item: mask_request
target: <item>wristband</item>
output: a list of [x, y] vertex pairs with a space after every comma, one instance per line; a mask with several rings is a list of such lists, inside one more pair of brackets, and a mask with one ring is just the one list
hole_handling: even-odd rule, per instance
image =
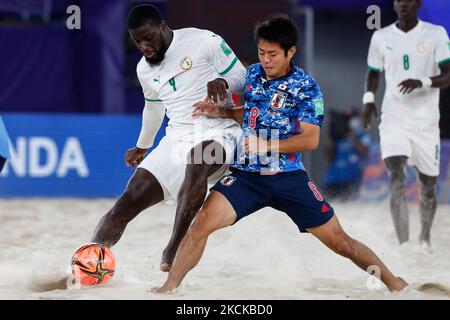
[[364, 93], [363, 98], [362, 100], [363, 104], [374, 103], [375, 101], [375, 97], [373, 92], [369, 91], [368, 91]]
[[422, 81], [421, 82], [423, 87], [426, 88], [430, 88], [432, 86], [432, 82], [431, 78], [427, 77], [424, 77], [418, 80]]

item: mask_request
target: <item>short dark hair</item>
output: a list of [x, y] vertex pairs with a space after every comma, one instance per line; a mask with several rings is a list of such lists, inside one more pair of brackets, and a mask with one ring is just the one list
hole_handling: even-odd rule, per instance
[[261, 39], [274, 43], [278, 43], [284, 50], [286, 55], [290, 48], [297, 45], [299, 31], [298, 30], [295, 22], [288, 16], [284, 14], [276, 14], [271, 16], [261, 23], [255, 27], [255, 38], [256, 44]]
[[147, 24], [154, 26], [159, 26], [163, 20], [161, 13], [158, 8], [152, 5], [147, 4], [145, 5], [140, 5], [133, 8], [130, 12], [128, 16], [128, 29], [132, 29], [131, 30], [139, 28]]

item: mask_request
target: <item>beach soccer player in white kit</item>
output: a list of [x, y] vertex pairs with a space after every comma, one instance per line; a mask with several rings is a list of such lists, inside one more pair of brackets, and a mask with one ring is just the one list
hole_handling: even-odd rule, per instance
[[443, 27], [422, 21], [418, 19], [418, 11], [421, 4], [421, 0], [394, 0], [394, 8], [399, 18], [397, 22], [375, 32], [371, 39], [368, 57], [369, 69], [366, 80], [366, 92], [363, 97], [365, 126], [369, 128], [372, 117], [377, 115], [374, 96], [377, 89], [381, 72], [385, 71], [386, 89], [382, 106], [381, 121], [379, 129], [380, 135], [381, 153], [389, 173], [391, 190], [390, 209], [400, 245], [409, 241], [409, 217], [406, 201], [406, 165], [411, 164], [416, 168], [421, 186], [420, 210], [422, 227], [419, 239], [421, 245], [425, 252], [431, 252], [430, 231], [437, 207], [436, 192], [437, 177], [439, 173], [440, 152], [439, 109], [439, 89], [450, 86], [450, 60], [449, 39], [446, 31]]
[[[232, 119], [209, 119], [205, 117], [193, 118], [192, 113], [194, 103], [207, 97], [225, 101], [231, 92], [240, 92], [245, 82], [246, 71], [234, 53], [222, 38], [210, 31], [193, 28], [171, 30], [163, 19], [157, 8], [151, 5], [140, 5], [131, 11], [128, 18], [128, 29], [131, 37], [144, 56], [136, 68], [146, 101], [143, 113], [143, 123], [137, 146], [128, 150], [126, 156], [127, 166], [139, 166], [128, 183], [125, 190], [113, 207], [99, 222], [91, 241], [111, 247], [119, 240], [128, 223], [145, 209], [170, 197], [178, 201], [172, 236], [164, 251], [160, 267], [164, 272], [169, 270], [178, 246], [185, 234], [193, 218], [202, 205], [207, 193], [207, 182], [213, 183], [222, 176], [233, 156], [237, 138], [242, 134], [239, 124]], [[169, 122], [165, 135], [150, 155], [145, 156], [153, 141], [155, 117], [159, 120], [165, 109]]]

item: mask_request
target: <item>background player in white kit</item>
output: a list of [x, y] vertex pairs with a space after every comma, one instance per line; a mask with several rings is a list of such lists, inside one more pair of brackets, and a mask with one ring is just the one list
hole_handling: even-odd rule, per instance
[[379, 128], [382, 158], [384, 159], [390, 177], [391, 193], [390, 206], [395, 228], [400, 244], [409, 241], [409, 215], [405, 199], [406, 185], [406, 163], [414, 165], [417, 171], [421, 186], [420, 210], [422, 227], [419, 239], [422, 246], [426, 251], [431, 252], [430, 231], [436, 210], [437, 202], [435, 192], [440, 160], [439, 101], [439, 88], [444, 88], [450, 85], [450, 60], [449, 39], [445, 28], [418, 20], [418, 11], [421, 4], [421, 0], [394, 0], [394, 9], [398, 16], [398, 21], [374, 33], [371, 40], [368, 57], [369, 70], [367, 74], [365, 92], [363, 99], [365, 128], [369, 128], [372, 117], [377, 115], [376, 107], [374, 103], [374, 94], [378, 87], [380, 74], [384, 69], [386, 80], [386, 89], [382, 106], [381, 123]]
[[[235, 146], [235, 139], [240, 136], [240, 126], [233, 120], [198, 118], [192, 118], [193, 104], [207, 96], [226, 101], [227, 93], [242, 90], [245, 80], [245, 69], [233, 52], [222, 38], [209, 31], [192, 28], [171, 30], [163, 19], [157, 8], [151, 5], [140, 5], [131, 11], [128, 18], [128, 27], [130, 35], [138, 48], [144, 56], [138, 64], [137, 71], [146, 101], [143, 113], [143, 123], [137, 146], [128, 150], [126, 154], [126, 164], [133, 167], [139, 166], [128, 183], [124, 192], [112, 208], [99, 222], [91, 241], [103, 244], [109, 247], [115, 244], [120, 238], [127, 224], [143, 210], [171, 196], [178, 202], [172, 236], [164, 252], [160, 266], [163, 271], [169, 270], [179, 244], [186, 232], [193, 218], [202, 205], [207, 192], [207, 179], [214, 181], [222, 175], [233, 155]], [[155, 149], [145, 158], [145, 154], [152, 144], [155, 123], [159, 123], [164, 107], [169, 120], [166, 134]]]

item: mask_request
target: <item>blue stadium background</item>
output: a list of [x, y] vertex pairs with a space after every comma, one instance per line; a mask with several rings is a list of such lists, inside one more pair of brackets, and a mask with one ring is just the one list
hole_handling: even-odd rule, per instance
[[[140, 56], [129, 39], [126, 28], [126, 17], [130, 8], [139, 3], [151, 3], [157, 5], [173, 28], [192, 26], [210, 29], [223, 36], [241, 59], [251, 63], [257, 60], [252, 37], [252, 26], [267, 14], [278, 11], [285, 12], [295, 17], [302, 31], [307, 24], [305, 16], [297, 13], [306, 8], [313, 13], [313, 45], [302, 32], [298, 62], [316, 77], [324, 92], [326, 105], [338, 108], [350, 105], [360, 106], [368, 44], [373, 31], [365, 29], [366, 8], [374, 3], [381, 7], [383, 26], [395, 20], [392, 8], [392, 0], [317, 0], [283, 1], [201, 1], [55, 0], [0, 0], [0, 114], [9, 132], [13, 157], [0, 176], [0, 197], [58, 196], [89, 197], [110, 197], [119, 195], [133, 171], [125, 167], [123, 159], [126, 149], [134, 145], [140, 130], [140, 115], [143, 105], [142, 93], [135, 74], [135, 68]], [[450, 2], [445, 0], [422, 1], [421, 17], [428, 21], [443, 25], [450, 31]], [[443, 140], [443, 172], [440, 178], [441, 201], [448, 202], [450, 195], [446, 188], [449, 172], [450, 144]], [[320, 150], [308, 156], [308, 169], [314, 178], [319, 179], [326, 164]], [[78, 5], [81, 9], [81, 30], [69, 30], [66, 26], [69, 5]], [[443, 132], [449, 132], [448, 101], [444, 99]], [[379, 179], [385, 186], [386, 176]], [[308, 52], [314, 55], [307, 61]], [[377, 133], [375, 129], [371, 134], [376, 138]]]

